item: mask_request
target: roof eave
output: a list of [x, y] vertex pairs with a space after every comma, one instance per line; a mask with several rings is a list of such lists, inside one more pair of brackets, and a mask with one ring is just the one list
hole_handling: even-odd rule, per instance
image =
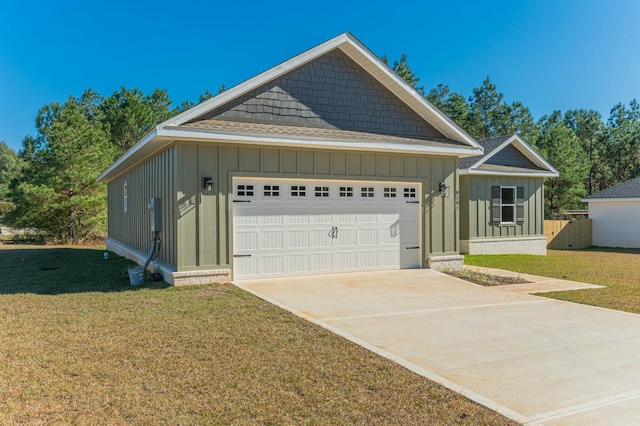
[[583, 198], [581, 201], [585, 203], [598, 202], [640, 202], [640, 197], [634, 197], [614, 198], [610, 197], [608, 198]]
[[434, 146], [406, 143], [388, 143], [377, 141], [350, 141], [333, 139], [307, 138], [299, 138], [276, 135], [259, 135], [247, 133], [229, 133], [212, 130], [207, 130], [172, 126], [158, 130], [158, 135], [172, 140], [201, 141], [227, 143], [245, 143], [259, 145], [281, 146], [325, 149], [358, 150], [369, 151], [441, 155], [460, 157], [479, 154], [479, 148], [464, 146], [457, 147], [451, 146]]
[[158, 136], [158, 126], [145, 135], [143, 138], [121, 156], [112, 164], [96, 178], [96, 182], [107, 182], [107, 176], [111, 174], [118, 169], [132, 157], [141, 151], [152, 141]]
[[525, 177], [546, 178], [551, 178], [560, 176], [558, 172], [542, 171], [523, 172], [511, 171], [500, 171], [478, 170], [471, 168], [467, 168], [465, 169], [460, 169], [459, 173], [461, 176], [466, 175], [493, 176]]

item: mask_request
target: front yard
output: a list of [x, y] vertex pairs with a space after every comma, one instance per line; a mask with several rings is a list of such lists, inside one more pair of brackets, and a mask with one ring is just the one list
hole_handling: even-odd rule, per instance
[[514, 424], [496, 413], [333, 334], [258, 299], [228, 284], [179, 288], [149, 283], [134, 289], [123, 274], [128, 262], [113, 255], [105, 262], [102, 248], [0, 246], [0, 424], [423, 424]]
[[547, 256], [509, 255], [465, 255], [465, 264], [502, 269], [518, 272], [584, 282], [606, 286], [608, 288], [547, 293], [542, 294], [552, 298], [620, 310], [636, 313], [640, 313], [640, 250], [635, 250], [592, 248], [583, 250], [549, 250]]

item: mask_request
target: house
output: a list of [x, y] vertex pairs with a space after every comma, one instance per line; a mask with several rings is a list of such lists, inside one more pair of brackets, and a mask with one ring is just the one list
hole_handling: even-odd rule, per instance
[[484, 148], [484, 154], [460, 159], [459, 164], [460, 172], [460, 249], [462, 253], [479, 254], [528, 254], [545, 255], [547, 244], [543, 229], [544, 221], [544, 178], [559, 176], [557, 170], [519, 136], [513, 135], [481, 141], [480, 145]]
[[592, 242], [594, 246], [632, 248], [640, 248], [640, 176], [597, 193], [588, 196], [581, 201], [588, 203], [588, 211], [589, 217], [592, 221]]
[[[259, 277], [345, 271], [425, 267], [437, 268], [462, 266], [459, 243], [458, 198], [458, 157], [482, 155], [482, 147], [396, 74], [352, 35], [344, 33], [256, 76], [157, 126], [97, 178], [108, 185], [108, 249], [142, 263], [158, 230], [159, 244], [157, 263], [167, 281], [174, 284], [197, 283]], [[152, 199], [155, 215], [148, 213]]]

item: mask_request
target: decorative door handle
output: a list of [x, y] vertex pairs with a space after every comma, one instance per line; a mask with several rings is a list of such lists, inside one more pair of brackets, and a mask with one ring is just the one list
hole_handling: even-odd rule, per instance
[[337, 238], [338, 230], [338, 228], [334, 226], [331, 229], [327, 235], [331, 238], [333, 239]]

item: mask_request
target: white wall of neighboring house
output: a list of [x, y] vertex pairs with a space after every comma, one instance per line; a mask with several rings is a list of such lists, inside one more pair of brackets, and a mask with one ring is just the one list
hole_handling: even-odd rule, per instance
[[610, 200], [589, 200], [589, 216], [592, 220], [593, 246], [634, 248], [640, 248], [640, 199], [635, 200], [629, 199], [624, 201]]

